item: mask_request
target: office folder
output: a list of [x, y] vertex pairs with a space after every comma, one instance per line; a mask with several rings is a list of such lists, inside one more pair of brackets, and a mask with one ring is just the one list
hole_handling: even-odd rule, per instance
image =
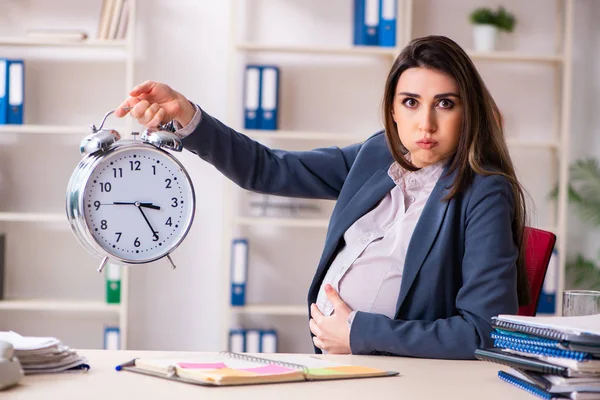
[[260, 335], [261, 347], [261, 352], [266, 353], [276, 353], [278, 349], [278, 341], [277, 332], [274, 330], [263, 330]]
[[106, 302], [110, 304], [120, 304], [121, 284], [121, 274], [120, 265], [111, 263], [108, 263], [105, 269], [106, 291]]
[[23, 60], [8, 60], [8, 109], [7, 124], [23, 124], [23, 114], [24, 92], [24, 64]]
[[120, 350], [120, 331], [119, 327], [104, 327], [104, 350]]
[[256, 329], [249, 329], [245, 331], [245, 351], [243, 352], [250, 353], [261, 353], [261, 332]]
[[385, 47], [396, 47], [396, 34], [397, 12], [396, 8], [397, 4], [397, 0], [381, 0], [380, 7], [379, 36], [379, 45]]
[[239, 353], [245, 352], [246, 346], [246, 339], [245, 330], [241, 329], [231, 329], [229, 333], [229, 351]]
[[380, 0], [355, 0], [354, 5], [354, 27], [355, 31], [354, 36], [354, 45], [368, 45], [375, 46], [379, 44], [379, 20], [380, 18], [379, 5]]
[[7, 124], [8, 112], [8, 60], [0, 58], [0, 125]]
[[245, 297], [248, 261], [248, 239], [235, 239], [232, 241], [231, 256], [231, 306], [243, 306], [245, 303]]
[[260, 121], [260, 117], [261, 109], [260, 111], [261, 83], [261, 67], [253, 65], [248, 65], [245, 72], [244, 91], [244, 125], [245, 129], [259, 129]]
[[548, 266], [542, 289], [538, 303], [537, 312], [539, 314], [556, 314], [556, 292], [558, 284], [558, 253], [556, 249], [554, 249]]
[[268, 130], [277, 130], [279, 95], [279, 68], [275, 66], [263, 66], [261, 69], [261, 85], [260, 96], [261, 100], [260, 105], [261, 115], [259, 121], [259, 129]]

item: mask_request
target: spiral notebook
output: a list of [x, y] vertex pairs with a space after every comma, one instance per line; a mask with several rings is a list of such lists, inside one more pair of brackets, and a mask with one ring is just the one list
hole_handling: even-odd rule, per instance
[[570, 398], [568, 396], [564, 396], [559, 394], [551, 393], [539, 387], [538, 386], [518, 377], [503, 371], [498, 371], [498, 377], [502, 380], [515, 386], [531, 394], [544, 399]]
[[397, 371], [389, 371], [367, 367], [337, 363], [314, 356], [294, 355], [282, 355], [270, 358], [257, 357], [239, 353], [225, 352], [196, 355], [188, 358], [138, 358], [127, 362], [116, 367], [117, 371], [130, 371], [182, 382], [207, 386], [223, 386], [312, 381], [360, 378], [381, 377], [398, 375]]
[[492, 323], [493, 327], [510, 331], [520, 332], [540, 337], [556, 340], [600, 347], [600, 314], [586, 316], [552, 317], [534, 317], [510, 315], [500, 315], [492, 319]]

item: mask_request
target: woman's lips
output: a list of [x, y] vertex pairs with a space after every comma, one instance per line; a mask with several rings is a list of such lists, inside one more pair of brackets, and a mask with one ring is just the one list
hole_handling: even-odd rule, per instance
[[434, 147], [438, 144], [437, 142], [433, 140], [424, 139], [416, 142], [417, 145], [421, 148], [426, 149], [430, 149]]

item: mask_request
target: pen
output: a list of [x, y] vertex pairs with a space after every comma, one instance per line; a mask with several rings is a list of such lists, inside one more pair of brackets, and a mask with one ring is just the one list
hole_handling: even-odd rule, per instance
[[122, 364], [116, 366], [115, 369], [116, 371], [120, 371], [125, 367], [131, 367], [135, 365], [135, 360], [136, 362], [137, 358], [135, 358]]

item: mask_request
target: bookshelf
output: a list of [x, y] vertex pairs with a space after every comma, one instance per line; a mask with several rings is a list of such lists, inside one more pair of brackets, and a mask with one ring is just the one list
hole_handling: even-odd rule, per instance
[[[103, 348], [103, 326], [119, 326], [122, 350], [127, 348], [129, 287], [127, 267], [121, 268], [121, 300], [118, 305], [105, 302], [105, 277], [95, 272], [100, 262], [85, 252], [72, 233], [64, 209], [66, 185], [81, 156], [79, 152], [79, 142], [108, 110], [118, 104], [134, 84], [136, 0], [128, 0], [127, 34], [125, 39], [96, 39], [93, 33], [98, 25], [102, 0], [92, 4], [73, 4], [69, 11], [76, 13], [77, 26], [86, 26], [92, 32], [86, 40], [76, 41], [50, 37], [40, 39], [25, 36], [22, 27], [32, 28], [47, 21], [52, 24], [61, 18], [62, 11], [47, 10], [47, 2], [33, 1], [26, 4], [14, 3], [8, 13], [23, 18], [22, 25], [16, 26], [0, 17], [4, 28], [0, 32], [0, 57], [20, 58], [25, 61], [24, 125], [0, 125], [0, 141], [4, 150], [0, 159], [0, 190], [4, 195], [0, 205], [0, 229], [6, 236], [4, 267], [4, 299], [0, 300], [0, 330], [14, 330], [25, 335], [56, 336], [72, 347]], [[124, 134], [132, 130], [132, 121], [125, 120], [113, 128]], [[88, 75], [78, 73], [88, 68]]]
[[[332, 87], [328, 86], [312, 98], [301, 86], [309, 80], [296, 79], [300, 70], [317, 75], [323, 81], [322, 69], [331, 71], [337, 67], [344, 78], [337, 84], [351, 86], [354, 82], [350, 70], [356, 65], [374, 70], [373, 85], [382, 89], [388, 69], [405, 44], [415, 37], [436, 34], [446, 35], [456, 40], [456, 36], [447, 24], [463, 22], [470, 35], [470, 27], [466, 16], [475, 3], [464, 0], [458, 2], [398, 0], [397, 48], [351, 46], [352, 2], [338, 1], [331, 5], [323, 5], [322, 13], [316, 13], [317, 1], [294, 2], [289, 8], [295, 8], [297, 20], [289, 23], [310, 26], [311, 32], [306, 33], [307, 41], [293, 35], [294, 27], [289, 27], [289, 37], [273, 28], [271, 35], [262, 35], [251, 30], [256, 25], [268, 25], [269, 21], [260, 15], [259, 7], [272, 7], [265, 12], [272, 17], [282, 10], [266, 0], [250, 2], [231, 0], [232, 26], [230, 56], [227, 124], [255, 140], [274, 148], [301, 150], [334, 145], [342, 146], [363, 140], [382, 126], [375, 107], [352, 108], [361, 112], [355, 115], [350, 110], [348, 119], [359, 123], [332, 124], [326, 113], [312, 114], [318, 107], [309, 104]], [[281, 352], [296, 351], [288, 345], [294, 341], [309, 342], [306, 299], [280, 290], [281, 298], [256, 301], [257, 295], [243, 306], [230, 306], [230, 257], [231, 239], [244, 236], [250, 240], [249, 269], [265, 269], [266, 279], [271, 283], [271, 275], [275, 274], [282, 279], [296, 279], [299, 275], [293, 266], [288, 266], [301, 251], [314, 255], [306, 258], [314, 264], [303, 266], [311, 279], [318, 260], [328, 224], [328, 217], [308, 218], [247, 216], [241, 213], [242, 191], [228, 181], [225, 187], [225, 197], [230, 207], [225, 207], [223, 248], [222, 303], [223, 317], [221, 349], [227, 347], [229, 329], [242, 326], [249, 320], [247, 328], [271, 328], [278, 325], [295, 324], [303, 330], [283, 333], [295, 337], [279, 348]], [[514, 131], [522, 132], [526, 128], [516, 123], [506, 127], [508, 145], [513, 157], [537, 156], [550, 160], [549, 179], [552, 183], [541, 189], [534, 183], [531, 188], [525, 181], [526, 191], [545, 191], [534, 200], [547, 203], [547, 195], [555, 181], [560, 184], [558, 202], [542, 207], [543, 218], [531, 224], [553, 232], [558, 236], [559, 261], [557, 293], [563, 290], [566, 238], [566, 183], [568, 179], [568, 152], [570, 115], [573, 0], [557, 0], [556, 17], [553, 21], [555, 32], [545, 32], [546, 37], [554, 38], [553, 49], [547, 52], [519, 48], [484, 53], [470, 50], [465, 40], [458, 40], [478, 67], [524, 71], [551, 70], [549, 86], [553, 84], [551, 130], [535, 135], [513, 135]], [[281, 64], [280, 103], [280, 129], [273, 131], [243, 130], [243, 108], [239, 90], [243, 86], [243, 69], [246, 63]], [[454, 8], [457, 2], [463, 10], [462, 20], [436, 24], [443, 19], [438, 6]], [[287, 234], [292, 242], [298, 237], [303, 238], [288, 256], [270, 262], [267, 256], [289, 250], [279, 247]], [[327, 35], [322, 15], [334, 16], [339, 13]], [[381, 100], [368, 93], [364, 95], [377, 107]], [[484, 76], [484, 81], [499, 84], [500, 78]], [[421, 22], [426, 18], [435, 20], [425, 28]], [[310, 121], [302, 120], [303, 113], [311, 116]], [[252, 285], [252, 274], [248, 272], [248, 286]], [[271, 287], [256, 281], [263, 290]], [[301, 350], [309, 351], [313, 347], [309, 344]], [[296, 285], [310, 284], [297, 279]], [[282, 259], [286, 265], [273, 265]], [[556, 308], [560, 310], [560, 300], [558, 295]], [[253, 236], [258, 242], [253, 249]], [[310, 89], [320, 90], [317, 84]], [[514, 1], [510, 7], [518, 7]], [[302, 109], [296, 112], [289, 108]]]

